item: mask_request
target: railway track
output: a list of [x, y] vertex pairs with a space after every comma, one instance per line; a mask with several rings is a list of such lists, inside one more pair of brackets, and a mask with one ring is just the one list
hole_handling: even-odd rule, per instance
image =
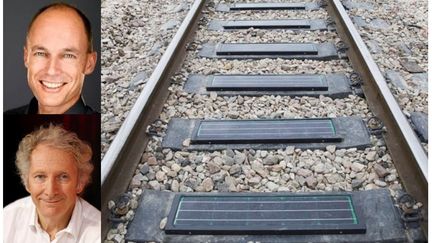
[[[340, 2], [336, 0], [320, 2], [273, 4], [216, 4], [196, 0], [102, 161], [102, 203], [110, 206], [103, 209], [103, 234], [108, 233], [108, 240], [115, 240], [110, 233], [119, 232], [129, 241], [193, 242], [286, 241], [344, 242], [348, 236], [353, 242], [425, 240], [427, 228], [427, 155], [387, 86], [383, 77]], [[317, 208], [290, 208], [286, 205], [303, 205], [316, 204]], [[324, 215], [304, 213], [324, 211]], [[285, 213], [298, 210], [300, 215]], [[261, 205], [258, 213], [253, 205]], [[380, 225], [385, 225], [384, 233]]]

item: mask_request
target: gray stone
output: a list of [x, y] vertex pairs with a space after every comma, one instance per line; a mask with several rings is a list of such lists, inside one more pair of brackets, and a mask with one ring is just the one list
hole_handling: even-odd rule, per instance
[[235, 192], [237, 191], [235, 179], [234, 178], [230, 176], [226, 176], [225, 179], [225, 183], [227, 186], [229, 191], [231, 192]]
[[401, 53], [402, 54], [407, 56], [411, 56], [412, 55], [412, 51], [411, 50], [408, 46], [408, 45], [404, 43], [400, 43], [398, 47]]
[[235, 163], [240, 164], [241, 164], [245, 161], [246, 157], [247, 156], [242, 153], [239, 153], [234, 156]]
[[323, 173], [325, 170], [325, 165], [322, 163], [318, 163], [320, 164], [315, 165], [314, 170], [316, 173]]
[[285, 151], [287, 155], [290, 155], [294, 154], [295, 151], [295, 147], [293, 146], [289, 146], [285, 149], [287, 150]]
[[175, 28], [180, 22], [176, 20], [172, 20], [174, 19], [170, 20], [161, 26], [161, 30], [170, 30]]
[[148, 158], [147, 163], [149, 166], [153, 166], [158, 164], [157, 159], [154, 157], [152, 156]]
[[214, 182], [219, 182], [223, 181], [225, 177], [225, 173], [221, 171], [221, 172], [218, 173], [211, 176], [211, 178], [212, 178]]
[[188, 3], [186, 2], [182, 2], [170, 11], [172, 13], [176, 13], [181, 12], [187, 10], [188, 10], [189, 6], [188, 8]]
[[202, 183], [201, 185], [207, 193], [208, 192], [209, 192], [213, 190], [214, 184], [211, 178], [205, 178]]
[[377, 18], [378, 19], [373, 19], [369, 24], [371, 28], [378, 29], [389, 29], [390, 27], [390, 26], [385, 20]]
[[253, 161], [251, 165], [252, 170], [253, 170], [263, 177], [267, 177], [268, 176], [268, 172], [266, 168], [264, 168], [264, 166], [258, 161]]
[[395, 174], [392, 174], [388, 175], [385, 179], [385, 181], [389, 182], [393, 182], [397, 180], [397, 176]]
[[130, 188], [137, 188], [141, 186], [141, 180], [137, 179], [134, 177], [133, 177], [130, 183]]
[[136, 209], [137, 208], [139, 204], [137, 200], [135, 199], [131, 199], [130, 204], [131, 209]]
[[242, 169], [240, 165], [236, 164], [232, 166], [229, 171], [230, 175], [235, 175], [241, 173]]
[[279, 186], [273, 182], [270, 181], [266, 183], [266, 186], [270, 191], [275, 192], [278, 190]]
[[233, 150], [231, 149], [227, 149], [226, 152], [226, 156], [228, 156], [232, 158], [236, 155], [235, 154]]
[[208, 162], [207, 165], [209, 172], [212, 174], [219, 172], [221, 170], [219, 165], [213, 162]]
[[428, 115], [424, 113], [420, 112], [415, 112], [411, 113], [411, 122], [413, 123], [415, 131], [416, 131], [422, 141], [427, 143], [428, 141]]
[[173, 159], [173, 155], [172, 151], [170, 151], [166, 154], [165, 159], [167, 161], [169, 161]]
[[129, 88], [135, 86], [146, 83], [146, 79], [148, 78], [148, 74], [144, 71], [142, 71], [135, 75], [134, 79], [133, 77], [129, 84]]
[[386, 187], [387, 185], [387, 183], [380, 180], [374, 180], [374, 184], [380, 187]]
[[297, 172], [297, 175], [301, 176], [306, 178], [307, 177], [312, 175], [312, 172], [310, 170], [301, 168], [301, 170], [300, 168]]
[[414, 73], [416, 74], [412, 74], [410, 79], [414, 87], [423, 91], [427, 92], [428, 90], [428, 74], [426, 73]]
[[352, 19], [354, 24], [358, 26], [358, 27], [362, 27], [367, 26], [367, 23], [366, 22], [362, 17], [358, 16], [353, 16]]
[[167, 217], [163, 218], [160, 222], [160, 226], [159, 224], [161, 230], [165, 229], [165, 227], [167, 223]]
[[383, 167], [379, 164], [375, 164], [374, 167], [375, 173], [381, 178], [383, 178], [389, 174], [391, 173], [389, 172]]
[[318, 183], [315, 177], [314, 176], [310, 176], [306, 178], [306, 185], [310, 188], [312, 189], [316, 187], [317, 183]]
[[108, 209], [110, 209], [110, 210], [114, 208], [115, 206], [115, 202], [112, 200], [111, 199], [108, 203]]
[[374, 54], [382, 53], [381, 52], [382, 50], [378, 42], [374, 40], [367, 40], [366, 43], [370, 52]]
[[149, 182], [150, 187], [154, 190], [160, 190], [160, 185], [157, 181], [153, 180]]
[[178, 164], [175, 163], [171, 165], [171, 170], [177, 173], [181, 170], [181, 166]]
[[386, 76], [389, 81], [395, 86], [401, 89], [407, 89], [408, 86], [404, 79], [400, 74], [399, 72], [391, 70], [389, 70], [386, 72]]
[[160, 182], [164, 181], [166, 179], [166, 175], [163, 171], [160, 171], [156, 172], [156, 180]]
[[184, 140], [182, 144], [184, 147], [189, 147], [191, 142], [191, 140], [192, 139], [188, 138]]
[[268, 156], [267, 157], [263, 159], [263, 164], [268, 165], [273, 165], [279, 163], [279, 161], [277, 157], [275, 156], [270, 155]]
[[227, 156], [223, 156], [223, 164], [231, 166], [232, 165], [236, 162], [235, 161], [232, 157]]
[[407, 71], [411, 73], [423, 73], [424, 71], [417, 63], [415, 60], [413, 60], [406, 58], [402, 58], [401, 60], [400, 58], [400, 63], [405, 69]]
[[336, 146], [334, 145], [330, 145], [326, 147], [326, 150], [330, 152], [330, 153], [334, 153], [336, 150]]
[[188, 178], [184, 183], [184, 185], [190, 188], [195, 189], [198, 185], [198, 183], [196, 179], [194, 178]]
[[355, 163], [352, 163], [351, 168], [352, 171], [357, 172], [362, 172], [365, 167], [366, 166], [362, 164], [357, 162], [353, 162]]
[[173, 180], [171, 184], [171, 191], [175, 192], [179, 192], [179, 189], [180, 185], [178, 181], [177, 180]]
[[366, 159], [369, 161], [375, 161], [375, 160], [377, 153], [376, 151], [370, 151], [372, 152], [368, 152], [366, 156]]
[[262, 180], [263, 179], [259, 176], [255, 176], [253, 177], [248, 180], [248, 184], [252, 185], [256, 185], [259, 184]]
[[326, 174], [325, 177], [330, 184], [334, 184], [341, 181], [342, 179], [340, 175], [336, 174]]
[[141, 167], [140, 172], [144, 175], [146, 175], [149, 171], [149, 165], [147, 164], [145, 164]]
[[363, 2], [353, 1], [342, 1], [343, 4], [346, 9], [362, 9], [373, 10], [374, 8], [372, 4]]
[[352, 189], [356, 189], [360, 188], [364, 181], [365, 180], [359, 179], [353, 179], [351, 182]]

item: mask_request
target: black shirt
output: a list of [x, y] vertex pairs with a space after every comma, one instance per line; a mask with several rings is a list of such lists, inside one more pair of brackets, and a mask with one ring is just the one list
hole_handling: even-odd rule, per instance
[[[5, 111], [4, 114], [9, 115], [17, 115], [34, 114], [38, 114], [38, 104], [37, 100], [34, 96], [28, 105], [23, 106]], [[98, 113], [91, 108], [91, 107], [86, 105], [82, 99], [79, 99], [71, 108], [67, 110], [64, 114], [95, 114]]]

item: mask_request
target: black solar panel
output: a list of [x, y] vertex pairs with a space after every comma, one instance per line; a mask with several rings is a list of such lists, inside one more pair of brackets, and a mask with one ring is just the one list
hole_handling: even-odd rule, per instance
[[324, 75], [216, 75], [211, 79], [209, 80], [206, 89], [208, 91], [319, 91], [328, 91], [328, 84]]
[[227, 21], [227, 22], [223, 24], [223, 28], [228, 29], [243, 29], [254, 28], [271, 29], [275, 28], [298, 29], [308, 29], [312, 26], [309, 20], [263, 20], [259, 21], [245, 20], [238, 20], [236, 21]]
[[268, 232], [281, 233], [365, 233], [365, 225], [359, 219], [352, 200], [351, 195], [302, 195], [285, 196], [265, 195], [255, 196], [241, 195], [237, 196], [232, 195], [225, 195], [205, 196], [177, 195], [172, 206], [166, 230], [167, 233], [173, 233], [228, 234], [250, 234]]
[[227, 44], [221, 44], [217, 46], [216, 53], [218, 55], [318, 55], [318, 49], [316, 44], [295, 44], [291, 43], [261, 44], [263, 43], [247, 44], [229, 43]]
[[338, 142], [343, 139], [336, 134], [335, 127], [331, 119], [285, 119], [283, 120], [206, 120], [200, 121], [193, 134], [191, 142], [195, 144], [227, 144], [250, 143], [278, 143], [317, 142]]
[[293, 10], [305, 10], [307, 6], [303, 3], [236, 3], [238, 4], [233, 4], [230, 8], [230, 10], [288, 10], [286, 9]]

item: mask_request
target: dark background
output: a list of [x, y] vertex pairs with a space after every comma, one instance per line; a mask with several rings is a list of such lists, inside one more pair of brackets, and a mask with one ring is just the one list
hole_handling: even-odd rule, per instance
[[101, 159], [100, 156], [101, 152], [100, 129], [100, 114], [92, 115], [5, 115], [4, 120], [3, 139], [4, 149], [3, 172], [4, 170], [3, 185], [4, 189], [3, 194], [4, 206], [18, 199], [25, 197], [29, 195], [22, 184], [15, 165], [15, 156], [19, 143], [23, 137], [37, 129], [42, 125], [51, 123], [56, 124], [62, 124], [65, 129], [76, 133], [80, 139], [88, 142], [92, 148], [93, 154], [92, 160], [94, 165], [94, 170], [92, 176], [92, 181], [85, 190], [82, 197], [91, 204], [100, 210], [101, 209], [100, 200], [100, 183], [101, 179], [100, 170]]
[[[3, 23], [3, 44], [4, 82], [3, 86], [4, 90], [4, 103], [3, 107], [4, 111], [28, 104], [33, 95], [27, 84], [27, 71], [24, 65], [23, 50], [25, 43], [26, 30], [32, 18], [40, 8], [54, 2], [55, 1], [43, 0], [36, 1], [32, 0], [21, 1], [7, 0], [3, 4], [3, 12], [4, 16]], [[86, 103], [96, 111], [100, 113], [101, 75], [100, 60], [101, 56], [100, 45], [100, 21], [101, 17], [100, 8], [100, 1], [94, 0], [65, 0], [61, 2], [70, 4], [81, 10], [87, 17], [91, 23], [93, 39], [93, 45], [98, 57], [97, 63], [95, 69], [91, 75], [86, 76], [82, 94]]]

